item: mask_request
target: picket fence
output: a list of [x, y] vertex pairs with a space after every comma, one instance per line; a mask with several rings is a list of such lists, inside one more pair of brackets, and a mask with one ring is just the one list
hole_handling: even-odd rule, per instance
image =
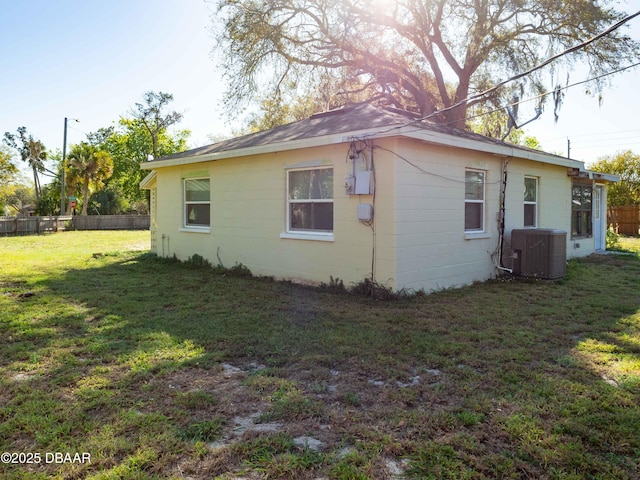
[[32, 216], [0, 217], [0, 235], [5, 236], [35, 234], [68, 230], [144, 230], [150, 228], [150, 215], [110, 215], [75, 216]]

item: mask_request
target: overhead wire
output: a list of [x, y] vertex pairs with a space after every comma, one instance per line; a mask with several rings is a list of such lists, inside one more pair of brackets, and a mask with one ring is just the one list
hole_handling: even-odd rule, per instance
[[[460, 179], [446, 176], [432, 172], [423, 168], [414, 162], [408, 159], [402, 155], [390, 149], [374, 144], [373, 149], [383, 150], [392, 154], [399, 158], [401, 160], [410, 165], [422, 173], [428, 175], [436, 177], [452, 182], [461, 184], [465, 184], [467, 183], [465, 179]], [[486, 185], [492, 185], [501, 183], [501, 181], [497, 181], [493, 182], [485, 182]]]
[[[594, 143], [583, 144], [579, 144], [571, 143], [571, 149], [574, 150], [589, 148], [603, 148], [619, 146], [622, 143], [619, 141], [610, 143], [601, 144], [603, 143], [592, 144]], [[623, 146], [631, 145], [635, 145], [640, 144], [640, 140], [636, 137], [634, 142], [629, 142], [625, 141]]]
[[[603, 37], [608, 35], [622, 26], [634, 18], [640, 15], [640, 10], [635, 13], [627, 16], [622, 19], [602, 32], [587, 40], [578, 44], [568, 48], [561, 52], [548, 58], [541, 63], [523, 72], [521, 72], [503, 81], [484, 91], [467, 97], [450, 106], [394, 127], [367, 135], [368, 136], [385, 133], [395, 130], [407, 127], [411, 125], [428, 119], [459, 107], [475, 100], [478, 100], [494, 92], [505, 85], [528, 75], [543, 68], [563, 56], [575, 52], [588, 46]], [[592, 81], [600, 77], [595, 77], [588, 81]], [[632, 65], [624, 68], [625, 70], [632, 67]], [[587, 81], [583, 81], [576, 84], [586, 83]], [[608, 74], [619, 73], [617, 71]], [[552, 93], [548, 91], [545, 95]]]
[[[618, 73], [640, 66], [640, 62], [625, 66], [612, 71], [608, 72], [580, 81], [546, 92], [499, 107], [489, 111], [480, 113], [465, 117], [465, 120], [470, 120], [491, 114], [508, 108], [542, 98], [555, 92], [562, 91], [597, 80]], [[398, 127], [394, 127], [381, 133], [386, 133], [396, 128], [406, 127], [418, 122], [415, 120]], [[421, 131], [422, 127], [417, 127], [412, 130], [407, 130], [407, 133]], [[640, 130], [629, 130], [629, 132], [640, 132]], [[410, 163], [408, 160], [398, 155], [401, 159]], [[447, 122], [440, 125], [448, 125], [453, 122]], [[612, 134], [623, 133], [621, 132], [610, 132]], [[436, 175], [431, 172], [423, 171], [426, 173]], [[444, 177], [448, 180], [460, 181]], [[592, 137], [595, 136], [587, 134], [583, 135]], [[565, 137], [556, 137], [556, 139], [562, 138], [565, 139]], [[588, 147], [579, 147], [583, 149]], [[421, 169], [414, 165], [415, 168]], [[389, 150], [392, 153], [397, 154]], [[371, 135], [370, 133], [367, 137]]]
[[479, 99], [493, 93], [501, 87], [543, 68], [559, 58], [584, 48], [605, 36], [613, 32], [632, 19], [640, 15], [640, 11], [626, 17], [602, 32], [591, 38], [577, 45], [572, 46], [557, 54], [550, 57], [541, 63], [523, 72], [517, 74], [505, 80], [482, 92], [475, 94], [464, 99], [451, 106], [433, 113], [426, 117], [434, 116], [443, 112], [448, 111], [463, 105], [471, 101]]
[[[625, 66], [612, 71], [608, 72], [568, 85], [530, 97], [495, 108], [492, 110], [471, 115], [465, 117], [465, 120], [471, 120], [497, 112], [518, 105], [542, 98], [555, 92], [562, 91], [603, 78], [618, 73], [640, 66], [640, 62]], [[368, 134], [362, 137], [364, 138], [383, 133], [387, 133], [396, 129], [405, 128], [423, 119], [417, 119], [410, 122], [381, 131]], [[417, 126], [412, 130], [406, 130], [407, 133], [422, 131], [422, 128]], [[444, 123], [439, 123], [439, 125], [449, 125], [454, 122], [446, 122]], [[561, 139], [566, 139], [566, 137], [556, 137], [550, 140]], [[583, 136], [593, 136], [598, 134], [584, 134]], [[640, 130], [630, 130], [627, 132], [640, 132]], [[623, 132], [610, 132], [613, 134], [621, 133]]]
[[566, 144], [567, 140], [571, 139], [572, 149], [577, 150], [588, 148], [603, 148], [619, 146], [621, 143], [625, 146], [640, 144], [640, 130], [637, 129], [633, 130], [627, 130], [604, 132], [596, 132], [558, 137], [554, 137], [544, 141], [550, 148], [554, 147], [563, 148]]
[[[574, 135], [570, 136], [573, 138], [582, 137], [604, 136], [611, 135], [628, 134], [632, 133], [636, 133], [640, 134], [640, 129], [634, 129], [630, 130], [611, 131], [607, 132], [597, 132], [581, 134]], [[551, 141], [563, 139], [566, 139], [566, 136], [560, 136], [558, 137], [553, 137], [549, 139]]]
[[[494, 113], [498, 111], [524, 103], [542, 98], [553, 93], [566, 90], [570, 88], [594, 81], [635, 67], [640, 66], [640, 62], [636, 62], [636, 63], [617, 69], [613, 71], [604, 73], [597, 76], [586, 79], [563, 87], [559, 87], [553, 90], [542, 93], [525, 99], [510, 103], [507, 105], [499, 107], [487, 112], [483, 112], [470, 116], [465, 117], [465, 120], [469, 120]], [[454, 122], [446, 122], [445, 126]]]

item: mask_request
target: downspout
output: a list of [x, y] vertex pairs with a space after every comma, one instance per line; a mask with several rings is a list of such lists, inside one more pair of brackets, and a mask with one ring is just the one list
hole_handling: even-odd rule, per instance
[[503, 257], [504, 237], [505, 231], [506, 191], [508, 175], [507, 168], [511, 158], [509, 156], [503, 163], [502, 176], [502, 180], [500, 196], [499, 225], [498, 265], [496, 267], [498, 270], [505, 271], [509, 273], [513, 273], [513, 270], [503, 266]]
[[376, 192], [377, 188], [376, 183], [376, 175], [374, 163], [374, 148], [373, 141], [369, 141], [368, 146], [370, 149], [370, 165], [371, 171], [373, 192], [372, 197], [372, 203], [374, 215], [370, 225], [372, 232], [372, 243], [371, 276], [372, 285], [375, 285], [376, 249], [376, 228], [375, 224], [376, 218]]

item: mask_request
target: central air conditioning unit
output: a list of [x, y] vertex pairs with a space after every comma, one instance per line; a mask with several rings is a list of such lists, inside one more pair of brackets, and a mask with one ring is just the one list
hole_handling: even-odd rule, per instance
[[545, 279], [555, 279], [563, 277], [566, 273], [566, 231], [554, 229], [514, 229], [511, 233], [511, 246], [513, 253], [513, 271], [515, 275]]

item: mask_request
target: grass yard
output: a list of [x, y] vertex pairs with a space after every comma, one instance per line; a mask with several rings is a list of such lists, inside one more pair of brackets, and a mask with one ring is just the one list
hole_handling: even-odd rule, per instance
[[636, 253], [593, 257], [569, 263], [567, 278], [556, 282], [503, 279], [426, 296], [380, 301], [246, 276], [242, 268], [224, 272], [201, 266], [160, 259], [148, 253], [148, 232], [68, 232], [44, 236], [0, 238], [0, 453], [0, 477], [10, 479], [241, 479], [276, 478], [299, 479], [640, 479], [640, 241], [625, 239], [621, 247]]

